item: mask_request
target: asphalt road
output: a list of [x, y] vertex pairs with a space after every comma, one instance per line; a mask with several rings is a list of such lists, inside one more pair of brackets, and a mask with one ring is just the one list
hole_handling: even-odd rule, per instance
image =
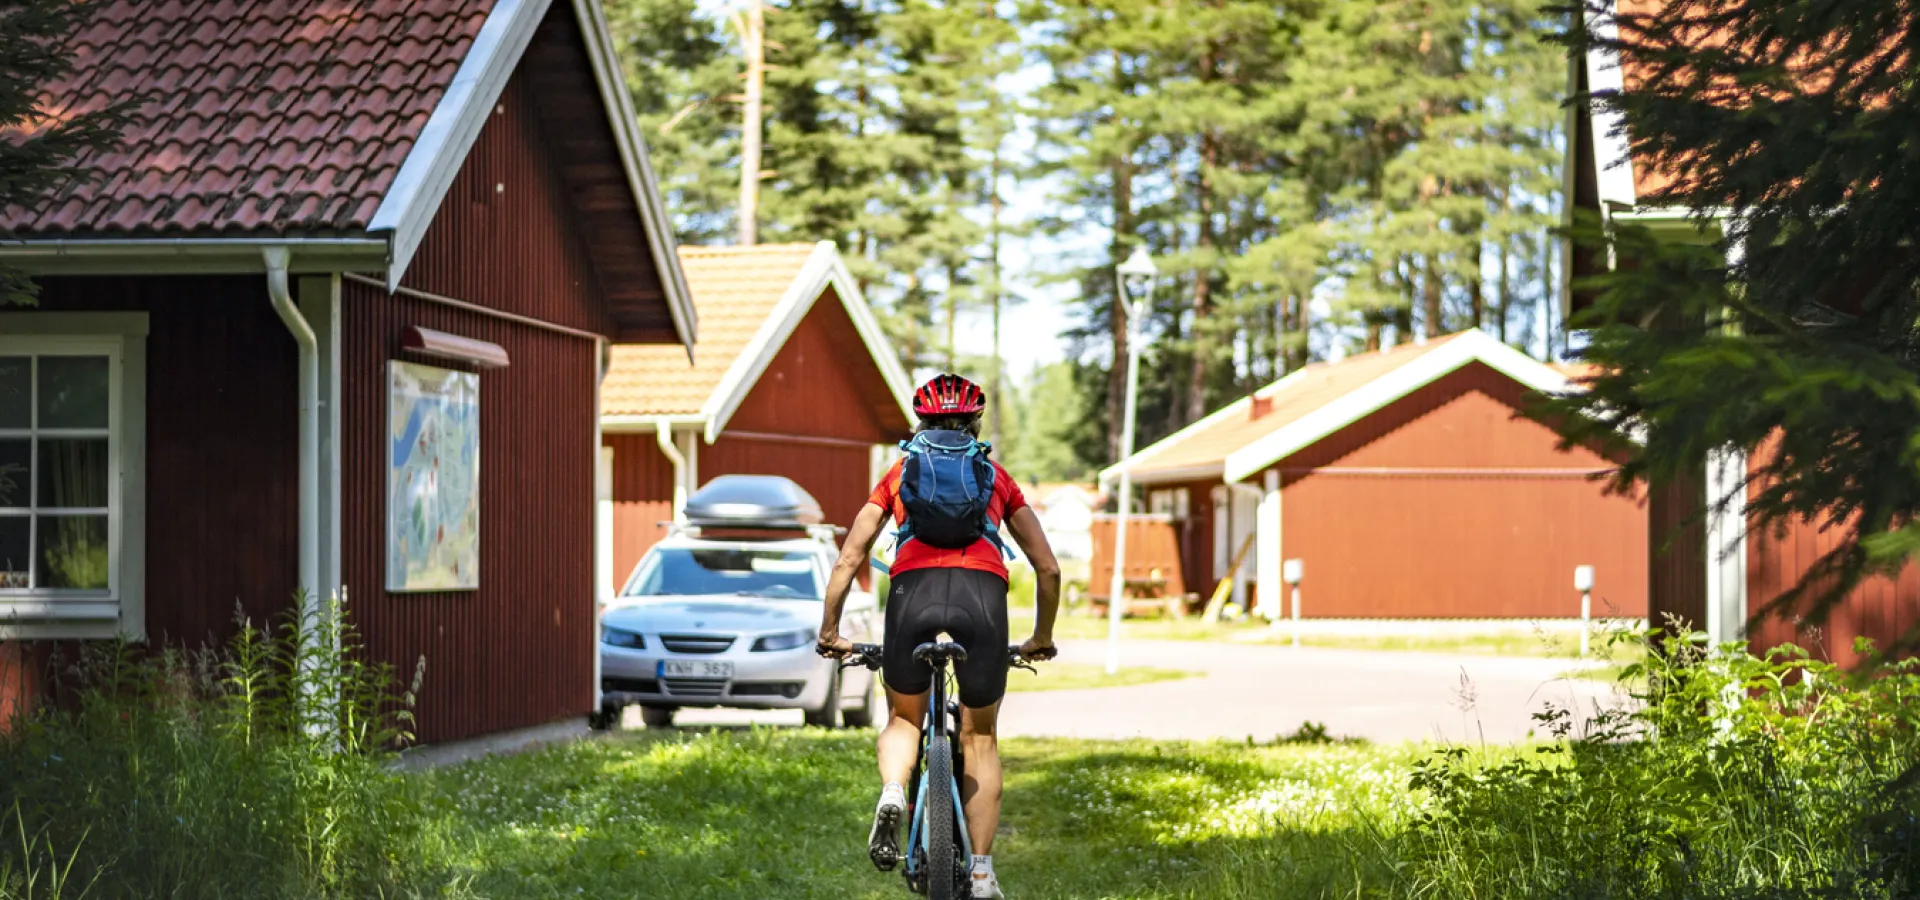
[[[1265, 740], [1290, 734], [1308, 722], [1325, 725], [1329, 734], [1386, 743], [1423, 740], [1505, 743], [1524, 739], [1536, 727], [1532, 716], [1550, 703], [1591, 712], [1596, 704], [1617, 705], [1622, 701], [1610, 683], [1562, 677], [1575, 663], [1564, 660], [1179, 641], [1133, 641], [1123, 644], [1122, 664], [1195, 670], [1201, 676], [1132, 687], [1012, 693], [1002, 712], [1002, 733], [1008, 736]], [[676, 720], [680, 725], [800, 724], [799, 713], [686, 710]], [[1103, 664], [1106, 646], [1101, 641], [1062, 641], [1063, 658], [1081, 663]]]

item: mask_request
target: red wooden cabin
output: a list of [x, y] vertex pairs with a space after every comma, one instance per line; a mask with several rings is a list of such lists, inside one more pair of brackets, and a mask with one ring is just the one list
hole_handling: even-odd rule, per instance
[[[686, 347], [694, 338], [694, 314], [599, 3], [471, 0], [161, 4], [109, 1], [73, 43], [78, 72], [52, 89], [45, 108], [88, 107], [136, 90], [153, 92], [126, 134], [126, 150], [77, 159], [71, 181], [29, 208], [0, 212], [18, 240], [0, 244], [0, 259], [37, 275], [39, 305], [0, 311], [0, 460], [24, 465], [41, 488], [0, 495], [0, 677], [0, 708], [33, 694], [46, 640], [107, 638], [198, 646], [233, 630], [236, 604], [257, 623], [291, 607], [295, 593], [344, 594], [371, 656], [408, 674], [426, 660], [415, 730], [427, 743], [578, 718], [597, 708], [593, 488], [603, 351], [613, 341]], [[401, 363], [429, 365], [468, 392], [417, 400], [397, 387]], [[432, 435], [395, 432], [394, 404], [436, 424]], [[440, 525], [418, 543], [405, 525], [415, 508]], [[58, 552], [79, 543], [102, 567], [77, 567]], [[395, 486], [446, 489], [425, 502]]]
[[1172, 515], [1182, 533], [1184, 584], [1205, 598], [1233, 570], [1236, 595], [1252, 582], [1255, 612], [1280, 616], [1283, 560], [1303, 562], [1303, 618], [1573, 618], [1580, 615], [1573, 570], [1582, 564], [1596, 567], [1595, 616], [1638, 617], [1645, 615], [1646, 517], [1638, 498], [1608, 494], [1597, 478], [1614, 464], [1591, 449], [1560, 450], [1554, 430], [1522, 414], [1531, 394], [1572, 389], [1563, 371], [1526, 356], [1481, 332], [1473, 331], [1305, 367], [1134, 455], [1131, 477], [1147, 491], [1149, 512]]
[[[1843, 664], [1854, 661], [1853, 639], [1865, 636], [1884, 646], [1920, 624], [1920, 570], [1908, 565], [1897, 577], [1876, 577], [1861, 584], [1816, 628], [1773, 616], [1753, 622], [1755, 616], [1799, 581], [1838, 541], [1824, 520], [1793, 523], [1780, 532], [1748, 532], [1744, 494], [1725, 506], [1710, 503], [1726, 495], [1758, 467], [1744, 453], [1726, 452], [1703, 461], [1693, 476], [1650, 490], [1650, 613], [1657, 624], [1673, 616], [1721, 641], [1745, 640], [1757, 652], [1790, 641]], [[1644, 225], [1665, 241], [1713, 243], [1723, 236], [1723, 219], [1692, 220], [1685, 211], [1645, 202], [1670, 179], [1631, 152], [1617, 116], [1577, 107], [1571, 111], [1572, 140], [1568, 141], [1569, 216], [1576, 209], [1597, 213], [1609, 221]], [[1632, 89], [1638, 75], [1598, 48], [1571, 68], [1572, 90]], [[1573, 253], [1568, 281], [1603, 271], [1612, 263], [1603, 253]], [[1564, 289], [1567, 311], [1578, 309], [1583, 299]], [[1660, 0], [1634, 0], [1634, 11], [1652, 11]]]
[[828, 522], [845, 527], [863, 505], [894, 443], [908, 436], [912, 426], [909, 379], [831, 242], [743, 247], [681, 247], [680, 256], [703, 327], [691, 361], [675, 347], [615, 345], [612, 366], [602, 392], [603, 464], [603, 518], [610, 521], [611, 567], [600, 580], [604, 590], [617, 590], [695, 488], [724, 474], [769, 474], [790, 477], [820, 501]]

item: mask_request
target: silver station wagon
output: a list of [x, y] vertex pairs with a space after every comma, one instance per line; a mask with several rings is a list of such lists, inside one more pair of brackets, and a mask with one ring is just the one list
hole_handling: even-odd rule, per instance
[[[826, 585], [837, 551], [834, 528], [820, 524], [819, 504], [793, 481], [775, 476], [721, 476], [687, 499], [685, 519], [644, 555], [615, 601], [602, 612], [600, 643], [603, 702], [600, 724], [617, 723], [623, 707], [637, 704], [648, 727], [670, 726], [676, 709], [696, 707], [803, 710], [808, 725], [867, 727], [886, 713], [876, 674], [858, 666], [844, 670], [814, 653]], [[880, 616], [874, 595], [856, 589], [848, 598], [842, 632], [853, 641], [879, 642]]]

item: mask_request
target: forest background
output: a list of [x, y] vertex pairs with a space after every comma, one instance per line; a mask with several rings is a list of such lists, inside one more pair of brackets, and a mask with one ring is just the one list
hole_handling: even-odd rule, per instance
[[765, 67], [756, 229], [759, 242], [835, 240], [912, 372], [959, 371], [986, 384], [994, 401], [987, 425], [999, 457], [1023, 480], [1078, 480], [1116, 459], [1127, 336], [1113, 266], [1143, 243], [1162, 270], [1144, 325], [1138, 446], [1144, 446], [1305, 364], [1475, 327], [1546, 359], [1560, 356], [1557, 242], [1549, 230], [1560, 222], [1567, 61], [1558, 14], [1539, 0], [607, 0], [637, 108], [683, 244], [738, 242], [748, 35], [760, 34]]

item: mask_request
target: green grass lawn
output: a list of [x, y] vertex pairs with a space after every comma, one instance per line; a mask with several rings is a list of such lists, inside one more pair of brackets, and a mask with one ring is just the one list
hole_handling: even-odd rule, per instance
[[1203, 674], [1199, 671], [1145, 667], [1128, 667], [1110, 677], [1102, 664], [1045, 662], [1037, 665], [1037, 674], [1016, 670], [1010, 673], [1008, 689], [1015, 692], [1022, 692], [1119, 687], [1196, 677]]
[[[864, 841], [875, 790], [870, 732], [763, 730], [630, 733], [513, 757], [495, 758], [427, 773], [438, 825], [433, 841], [452, 862], [450, 895], [513, 898], [670, 897], [688, 900], [871, 900], [907, 896], [899, 875], [876, 873], [865, 860]], [[1416, 749], [1340, 745], [1279, 745], [1017, 740], [1003, 746], [1010, 779], [996, 863], [1010, 896], [1040, 900], [1306, 898], [1382, 874], [1370, 843], [1399, 827], [1421, 802], [1405, 788]]]

